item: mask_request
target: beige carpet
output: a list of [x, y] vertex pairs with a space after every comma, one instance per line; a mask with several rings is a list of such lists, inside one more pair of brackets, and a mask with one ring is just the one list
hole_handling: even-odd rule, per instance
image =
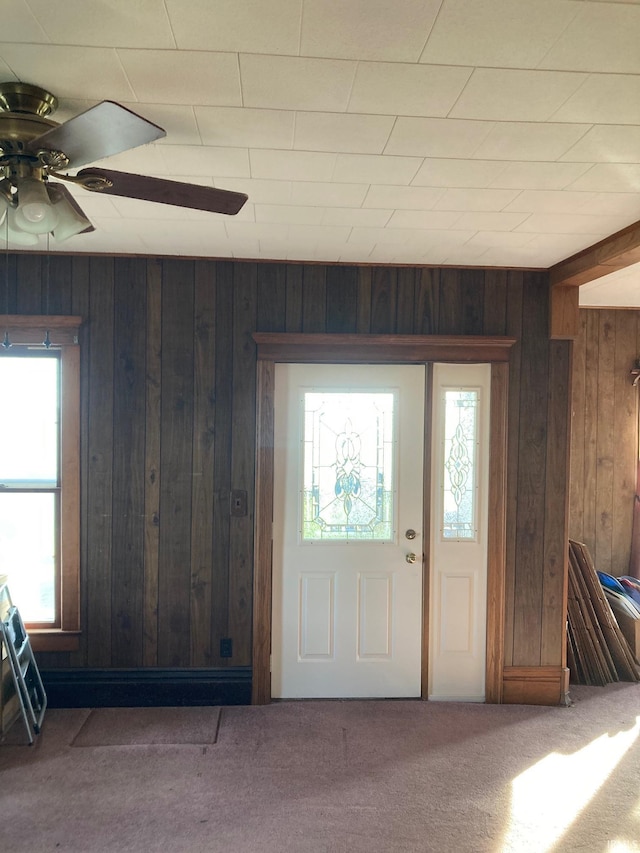
[[220, 717], [220, 709], [216, 707], [185, 707], [175, 708], [159, 707], [157, 708], [104, 708], [91, 710], [80, 730], [72, 742], [72, 746], [79, 747], [140, 745], [166, 745], [193, 744], [210, 745], [216, 742]]
[[[27, 747], [19, 728], [12, 732], [13, 743], [0, 744], [0, 850], [10, 853], [326, 853], [640, 853], [640, 684], [616, 684], [601, 688], [572, 687], [573, 707], [496, 706], [408, 701], [283, 702], [264, 707], [223, 707], [216, 744], [139, 743], [158, 726], [158, 718], [174, 715], [177, 730], [188, 709], [140, 709], [130, 717], [132, 745], [123, 744], [124, 709], [105, 714], [82, 709], [49, 711], [35, 747]], [[111, 716], [111, 729], [118, 729], [121, 745], [98, 745], [98, 729], [87, 723]], [[96, 746], [73, 747], [93, 731]]]

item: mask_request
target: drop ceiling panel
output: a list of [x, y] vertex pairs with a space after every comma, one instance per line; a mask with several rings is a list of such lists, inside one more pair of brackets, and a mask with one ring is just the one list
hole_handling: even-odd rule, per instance
[[500, 122], [494, 124], [474, 153], [475, 157], [486, 159], [553, 161], [563, 156], [589, 129], [588, 125], [580, 125], [556, 123], [525, 123]]
[[556, 121], [571, 122], [589, 122], [611, 124], [640, 124], [640, 77], [632, 75], [606, 74], [591, 74], [580, 87], [556, 112], [551, 118]]
[[118, 50], [118, 56], [138, 100], [154, 103], [230, 106], [241, 105], [240, 78], [237, 57], [230, 53], [213, 53], [178, 51], [144, 50]]
[[472, 69], [467, 67], [431, 66], [401, 63], [359, 62], [348, 106], [350, 112], [394, 115], [445, 117], [454, 105], [472, 73]]
[[356, 62], [309, 58], [266, 56], [242, 54], [240, 58], [244, 106], [265, 108], [338, 112], [346, 110], [356, 68]]
[[305, 0], [302, 27], [301, 50], [302, 55], [404, 62], [414, 62], [418, 61], [440, 6], [440, 0], [405, 0], [401, 3], [390, 3], [385, 0], [351, 0], [347, 3], [342, 0]]
[[364, 115], [333, 113], [297, 112], [296, 117], [294, 143], [295, 148], [310, 151], [336, 151], [365, 154], [377, 154], [383, 151], [390, 135], [395, 119], [390, 116]]
[[9, 42], [21, 43], [46, 43], [50, 40], [25, 0], [15, 0], [15, 2], [2, 4], [2, 39]]
[[295, 121], [295, 113], [291, 111], [226, 107], [204, 107], [200, 106], [195, 108], [195, 115], [204, 145], [218, 146], [289, 149], [293, 147], [293, 141]]
[[189, 50], [243, 52], [298, 55], [300, 27], [303, 0], [279, 0], [267, 3], [262, 0], [216, 0], [215, 5], [209, 0], [166, 0], [166, 6], [178, 48]]
[[332, 176], [332, 180], [336, 181], [400, 185], [404, 184], [409, 185], [423, 162], [421, 158], [402, 157], [385, 155], [338, 154]]
[[29, 0], [29, 7], [51, 42], [111, 47], [175, 48], [175, 42], [163, 0], [112, 0], [100, 4], [107, 13], [103, 15], [98, 26], [86, 0], [64, 0], [63, 14], [53, 12], [51, 0]]
[[491, 132], [495, 126], [493, 122], [455, 120], [451, 119], [398, 117], [384, 153], [393, 154], [441, 158], [451, 157], [458, 158], [473, 157], [481, 143]]

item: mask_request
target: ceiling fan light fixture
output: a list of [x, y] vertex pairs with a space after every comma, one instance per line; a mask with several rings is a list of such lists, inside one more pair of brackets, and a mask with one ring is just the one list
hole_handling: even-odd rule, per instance
[[49, 184], [47, 188], [48, 195], [53, 206], [54, 211], [57, 215], [57, 221], [52, 231], [54, 239], [59, 243], [87, 230], [93, 230], [92, 224], [83, 214], [80, 208], [73, 205], [63, 191], [55, 185]]
[[18, 204], [15, 215], [15, 225], [21, 230], [31, 234], [43, 234], [53, 231], [58, 221], [58, 214], [51, 202], [44, 182], [35, 178], [28, 177], [17, 180], [18, 198]]
[[16, 210], [10, 207], [7, 212], [8, 220], [8, 239], [10, 244], [25, 246], [33, 246], [38, 244], [39, 239], [37, 234], [28, 232], [21, 229], [15, 222]]

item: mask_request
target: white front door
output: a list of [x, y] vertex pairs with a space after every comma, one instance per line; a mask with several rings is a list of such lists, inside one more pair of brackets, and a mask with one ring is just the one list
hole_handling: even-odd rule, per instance
[[275, 380], [275, 404], [272, 656], [272, 694], [273, 698], [418, 697], [421, 691], [423, 460], [425, 366], [277, 364]]

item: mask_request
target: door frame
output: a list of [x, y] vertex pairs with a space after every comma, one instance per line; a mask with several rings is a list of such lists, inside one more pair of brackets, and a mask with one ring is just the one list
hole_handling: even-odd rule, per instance
[[[274, 399], [276, 363], [375, 364], [425, 364], [430, 381], [433, 362], [491, 363], [490, 432], [486, 658], [486, 703], [502, 702], [502, 675], [504, 651], [504, 621], [506, 554], [506, 483], [508, 443], [507, 424], [509, 375], [508, 360], [516, 338], [503, 336], [379, 335], [366, 334], [256, 333], [252, 335], [257, 346], [255, 490], [252, 673], [252, 704], [268, 704], [271, 700], [272, 555], [274, 457]], [[428, 574], [430, 567], [429, 541], [430, 453], [424, 453], [424, 529], [422, 661], [422, 698], [427, 698], [427, 678], [429, 625]], [[425, 450], [431, 446], [431, 394], [429, 382], [425, 412]]]

